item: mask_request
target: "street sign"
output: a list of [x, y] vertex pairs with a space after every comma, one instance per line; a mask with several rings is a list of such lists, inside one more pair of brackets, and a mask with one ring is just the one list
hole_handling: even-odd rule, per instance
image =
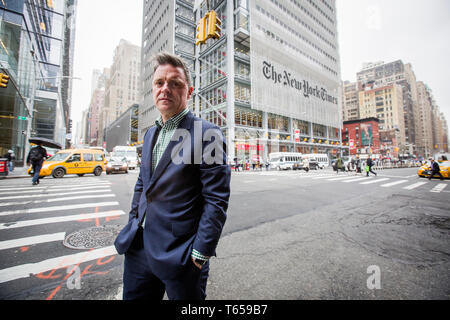
[[21, 116], [17, 116], [17, 119], [20, 120], [27, 120], [27, 117]]

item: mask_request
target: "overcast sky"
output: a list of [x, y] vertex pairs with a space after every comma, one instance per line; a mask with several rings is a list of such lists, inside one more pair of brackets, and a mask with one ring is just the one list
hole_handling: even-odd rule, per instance
[[[361, 71], [362, 63], [379, 61], [390, 62], [400, 59], [405, 63], [411, 63], [417, 79], [424, 82], [432, 89], [434, 97], [450, 125], [450, 90], [448, 78], [450, 74], [449, 62], [450, 52], [450, 0], [337, 0], [337, 13], [342, 80], [356, 81], [356, 72]], [[88, 109], [90, 100], [92, 69], [102, 69], [111, 65], [115, 48], [122, 38], [141, 46], [142, 8], [142, 0], [78, 0], [74, 65], [74, 76], [83, 78], [80, 80], [73, 80], [72, 109], [72, 117], [75, 123], [81, 120], [81, 110]]]

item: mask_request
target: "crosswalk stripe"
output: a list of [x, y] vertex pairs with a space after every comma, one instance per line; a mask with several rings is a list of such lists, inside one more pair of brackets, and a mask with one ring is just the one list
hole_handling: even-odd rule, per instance
[[18, 239], [3, 241], [0, 242], [0, 250], [10, 249], [13, 248], [32, 245], [37, 244], [51, 242], [56, 241], [60, 241], [64, 240], [65, 236], [65, 232], [59, 232], [61, 233], [49, 234], [41, 235]]
[[96, 249], [71, 255], [62, 256], [55, 258], [49, 259], [35, 263], [25, 264], [12, 267], [0, 270], [0, 283], [12, 281], [17, 279], [26, 278], [36, 274], [75, 265], [85, 262], [118, 254], [114, 246], [109, 246], [104, 248]]
[[381, 185], [381, 187], [388, 187], [403, 183], [408, 182], [408, 180], [399, 180], [389, 183]]
[[441, 192], [446, 188], [447, 184], [443, 183], [439, 183], [439, 184], [434, 187], [434, 188], [429, 191], [431, 192], [439, 193]]
[[[110, 192], [112, 191], [109, 186], [105, 186], [107, 187], [99, 187], [98, 189], [94, 190], [88, 190], [69, 192], [57, 193], [53, 193], [49, 194], [47, 193], [32, 195], [26, 195], [26, 198], [30, 198], [47, 197], [54, 196], [73, 195], [78, 194], [93, 193]], [[18, 196], [16, 196], [0, 197], [0, 201], [5, 200], [22, 199], [25, 197], [22, 195]]]
[[376, 179], [372, 178], [372, 180], [366, 182], [362, 182], [359, 184], [369, 184], [376, 183], [388, 180], [391, 180], [388, 178], [383, 178], [379, 179], [379, 178]]
[[[38, 193], [56, 191], [61, 190], [68, 191], [75, 190], [73, 191], [79, 190], [83, 190], [96, 189], [103, 186], [99, 185], [96, 185], [98, 186], [92, 185], [94, 186], [83, 186], [67, 188], [66, 186], [60, 187], [42, 188], [38, 190], [37, 187], [35, 190], [21, 191], [23, 193]], [[2, 195], [6, 195], [13, 194], [13, 195], [17, 194], [17, 191], [13, 191], [9, 192], [2, 192]]]
[[72, 221], [91, 219], [99, 218], [116, 216], [125, 214], [125, 212], [121, 210], [112, 210], [110, 211], [91, 213], [80, 214], [74, 215], [53, 217], [38, 219], [13, 222], [4, 223], [0, 223], [0, 230], [10, 229], [40, 225], [44, 224], [57, 223]]
[[89, 183], [81, 184], [56, 184], [45, 186], [28, 187], [24, 187], [14, 188], [16, 187], [8, 188], [1, 188], [0, 191], [20, 191], [33, 190], [52, 189], [70, 186], [71, 188], [74, 187], [83, 187], [83, 186], [87, 187], [96, 186], [94, 187], [102, 186], [107, 185], [105, 186], [109, 186], [112, 184], [109, 182], [104, 181], [106, 182]]
[[311, 178], [315, 180], [316, 179], [323, 179], [330, 178], [336, 175], [326, 174], [328, 175], [325, 175]]
[[422, 185], [427, 184], [427, 182], [418, 182], [416, 183], [402, 188], [408, 190], [412, 190]]
[[57, 202], [62, 201], [66, 201], [82, 199], [103, 198], [112, 197], [116, 197], [116, 195], [114, 194], [95, 194], [93, 195], [84, 195], [68, 197], [56, 198], [47, 199], [31, 200], [28, 201], [16, 202], [0, 203], [0, 206], [23, 205], [31, 204], [46, 203]]
[[356, 182], [364, 180], [367, 180], [367, 177], [359, 177], [359, 178], [347, 180], [342, 181], [342, 182], [347, 183]]
[[25, 210], [21, 210], [7, 211], [0, 212], [0, 216], [4, 216], [16, 214], [24, 214], [40, 212], [60, 211], [75, 209], [87, 208], [92, 207], [97, 207], [106, 206], [119, 205], [119, 202], [101, 202], [99, 203], [87, 203], [71, 205], [58, 206], [50, 207], [34, 208]]
[[329, 179], [326, 181], [332, 181], [347, 180], [352, 179], [359, 178], [361, 177], [355, 176], [344, 176], [346, 177], [342, 177]]

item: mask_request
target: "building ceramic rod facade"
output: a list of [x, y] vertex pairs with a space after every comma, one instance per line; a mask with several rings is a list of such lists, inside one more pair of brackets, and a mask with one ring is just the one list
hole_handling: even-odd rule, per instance
[[[270, 152], [336, 153], [341, 151], [340, 71], [337, 35], [335, 1], [277, 1], [217, 0], [203, 1], [193, 10], [194, 1], [177, 0], [173, 1], [144, 1], [142, 73], [144, 100], [140, 117], [139, 141], [159, 114], [152, 101], [151, 88], [152, 71], [148, 62], [152, 55], [163, 50], [176, 53], [186, 59], [192, 71], [195, 89], [190, 108], [199, 116], [218, 125], [223, 131], [227, 141], [229, 160], [236, 158], [240, 160], [264, 161]], [[220, 39], [208, 39], [205, 45], [195, 46], [195, 23], [210, 10], [215, 10], [222, 22]]]

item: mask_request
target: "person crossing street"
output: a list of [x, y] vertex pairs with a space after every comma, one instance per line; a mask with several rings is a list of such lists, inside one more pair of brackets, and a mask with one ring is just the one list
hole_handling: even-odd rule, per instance
[[41, 144], [38, 144], [38, 145], [30, 150], [28, 155], [26, 161], [29, 166], [31, 162], [33, 172], [32, 185], [36, 185], [39, 184], [39, 178], [41, 169], [44, 161], [47, 157], [47, 152], [45, 148], [43, 148]]

